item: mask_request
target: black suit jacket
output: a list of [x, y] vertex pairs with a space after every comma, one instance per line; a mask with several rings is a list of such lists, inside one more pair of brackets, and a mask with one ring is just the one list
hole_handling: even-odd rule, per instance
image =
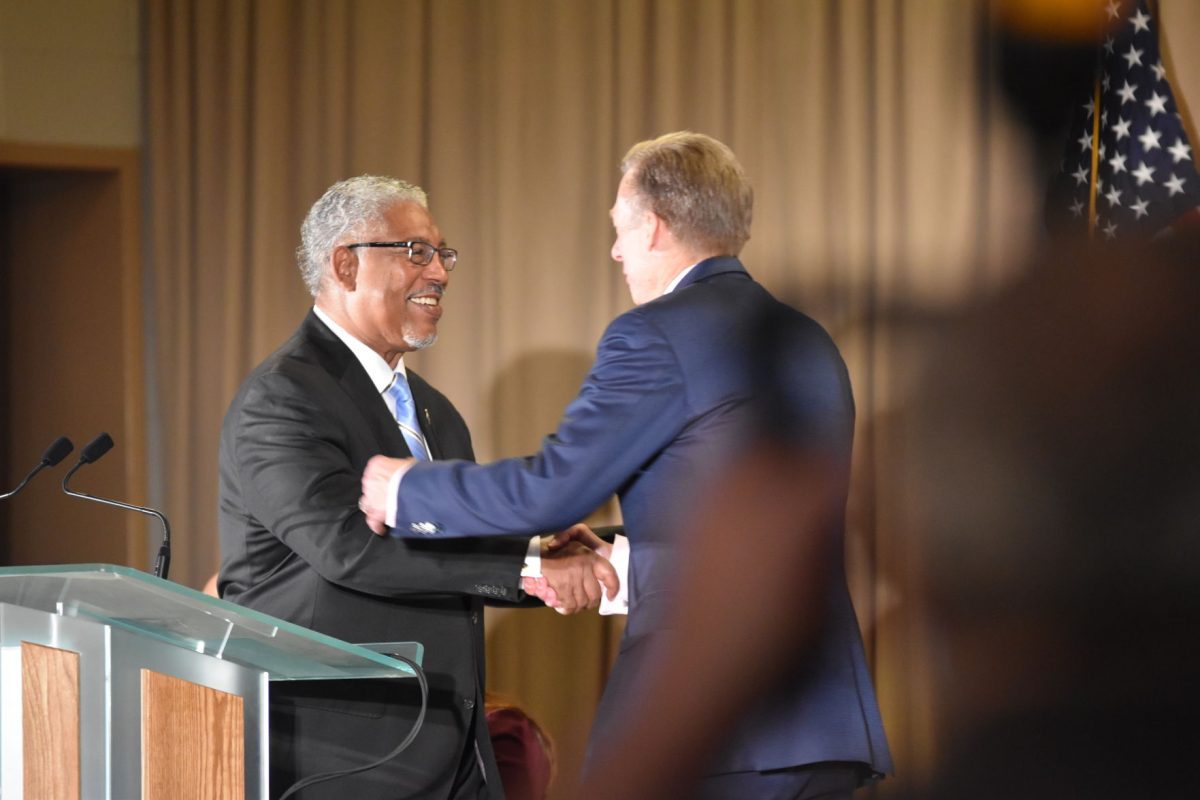
[[[350, 350], [311, 312], [294, 335], [249, 375], [229, 408], [221, 432], [219, 510], [222, 562], [218, 588], [224, 598], [352, 643], [419, 640], [425, 647], [424, 667], [430, 682], [430, 706], [420, 735], [406, 752], [386, 767], [321, 785], [305, 796], [447, 797], [461, 759], [474, 759], [476, 746], [495, 796], [502, 796], [482, 712], [484, 672], [482, 599], [519, 600], [519, 575], [528, 540], [412, 542], [372, 535], [357, 507], [364, 464], [376, 453], [405, 458], [411, 453], [378, 392]], [[276, 683], [271, 690], [271, 794], [276, 795], [299, 776], [365, 763], [395, 747], [410, 728], [420, 702], [414, 680]], [[467, 426], [449, 401], [415, 373], [408, 373], [420, 420], [435, 458], [474, 458]]]

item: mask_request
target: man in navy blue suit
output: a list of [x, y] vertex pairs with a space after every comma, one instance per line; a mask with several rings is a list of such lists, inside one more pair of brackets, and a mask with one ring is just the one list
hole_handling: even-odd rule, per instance
[[[808, 454], [818, 454], [839, 490], [836, 512], [809, 534], [835, 542], [820, 590], [818, 635], [805, 651], [804, 667], [749, 702], [708, 757], [687, 797], [847, 797], [868, 777], [891, 772], [891, 761], [844, 574], [841, 547], [855, 410], [846, 368], [831, 338], [814, 320], [780, 303], [751, 278], [737, 257], [750, 233], [754, 193], [730, 148], [706, 136], [682, 131], [635, 145], [621, 164], [622, 177], [611, 214], [615, 235], [611, 256], [621, 264], [636, 307], [610, 323], [579, 396], [568, 406], [557, 430], [535, 456], [480, 465], [462, 461], [413, 463], [377, 456], [364, 473], [362, 506], [374, 531], [409, 538], [488, 536], [560, 529], [584, 517], [614, 492], [618, 494], [630, 547], [628, 617], [619, 655], [597, 713], [590, 754], [627, 734], [631, 710], [638, 708], [641, 677], [660, 659], [670, 624], [693, 599], [676, 591], [677, 563], [691, 545], [687, 515], [705, 488], [715, 486], [762, 418], [754, 354], [746, 348], [746, 336], [768, 319], [785, 347], [770, 368], [780, 404], [777, 425]], [[754, 549], [753, 528], [726, 531]], [[788, 609], [768, 608], [760, 613], [786, 618]], [[728, 581], [755, 580], [753, 575], [722, 576]]]

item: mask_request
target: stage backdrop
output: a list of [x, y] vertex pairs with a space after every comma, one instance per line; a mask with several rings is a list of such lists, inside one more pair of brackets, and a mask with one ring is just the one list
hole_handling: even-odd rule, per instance
[[[246, 372], [292, 332], [310, 304], [293, 262], [299, 224], [309, 205], [335, 180], [361, 173], [394, 174], [427, 187], [440, 228], [462, 256], [448, 291], [440, 341], [410, 363], [452, 399], [469, 421], [481, 459], [529, 453], [550, 430], [584, 374], [604, 324], [631, 305], [619, 269], [609, 258], [611, 207], [621, 154], [636, 141], [684, 127], [717, 136], [737, 151], [756, 186], [756, 220], [744, 260], [756, 277], [820, 319], [837, 337], [851, 368], [860, 414], [848, 553], [851, 579], [897, 764], [909, 777], [921, 770], [930, 751], [929, 705], [908, 589], [913, 567], [910, 543], [894, 522], [892, 476], [874, 469], [889, 447], [887, 422], [907, 369], [891, 336], [871, 321], [881, 305], [902, 301], [945, 307], [1000, 283], [1023, 248], [1038, 204], [1022, 142], [993, 93], [981, 90], [988, 55], [977, 44], [988, 23], [982, 6], [950, 0], [345, 0], [147, 0], [145, 13], [148, 293], [151, 490], [176, 525], [175, 578], [197, 587], [217, 568], [216, 453], [222, 413]], [[559, 742], [561, 779], [572, 779], [613, 650], [617, 624], [538, 611], [492, 614], [489, 641], [491, 686], [525, 704]]]

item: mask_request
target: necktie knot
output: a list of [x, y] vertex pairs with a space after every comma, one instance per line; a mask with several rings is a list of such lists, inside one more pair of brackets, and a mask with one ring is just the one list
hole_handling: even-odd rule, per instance
[[430, 453], [419, 424], [415, 404], [408, 381], [404, 373], [396, 371], [392, 383], [385, 392], [392, 400], [393, 414], [413, 456], [421, 460], [429, 460]]

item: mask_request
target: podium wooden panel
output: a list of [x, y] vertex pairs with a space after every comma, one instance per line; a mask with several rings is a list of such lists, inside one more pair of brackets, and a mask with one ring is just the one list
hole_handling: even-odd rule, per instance
[[80, 796], [79, 673], [79, 653], [22, 641], [21, 646], [21, 663], [24, 779], [23, 786], [26, 798], [60, 798], [64, 800], [77, 800]]
[[[242, 698], [149, 670], [142, 670], [142, 748], [143, 754], [142, 795], [145, 800], [181, 800], [192, 797], [204, 800], [241, 800], [245, 797], [243, 775], [245, 771], [242, 721], [243, 709]], [[177, 745], [181, 742], [189, 743], [186, 752]]]
[[[412, 677], [415, 671], [401, 661], [202, 594], [136, 570], [108, 565], [64, 565], [47, 567], [0, 568], [0, 799], [75, 800], [81, 797], [120, 800], [261, 800], [267, 796], [268, 681]], [[387, 643], [386, 648], [420, 664], [422, 649], [417, 643]]]
[[[157, 798], [266, 798], [267, 674], [185, 649], [151, 637], [89, 619], [73, 618], [0, 602], [0, 664], [0, 797], [32, 800], [91, 797], [133, 800], [144, 796], [145, 775], [191, 774], [180, 767], [206, 755], [198, 745], [205, 737], [227, 748], [229, 739], [237, 739], [237, 759], [218, 757], [224, 778], [236, 767], [237, 792], [222, 795], [197, 789], [208, 785], [207, 778], [188, 790], [161, 792]], [[211, 691], [238, 702], [206, 703], [221, 710], [203, 717], [211, 728], [198, 728], [194, 719], [172, 720], [177, 711], [165, 705], [162, 691], [143, 697], [141, 671], [149, 669], [200, 697]], [[152, 715], [156, 725], [173, 725], [180, 735], [148, 749], [143, 746], [143, 719]]]

